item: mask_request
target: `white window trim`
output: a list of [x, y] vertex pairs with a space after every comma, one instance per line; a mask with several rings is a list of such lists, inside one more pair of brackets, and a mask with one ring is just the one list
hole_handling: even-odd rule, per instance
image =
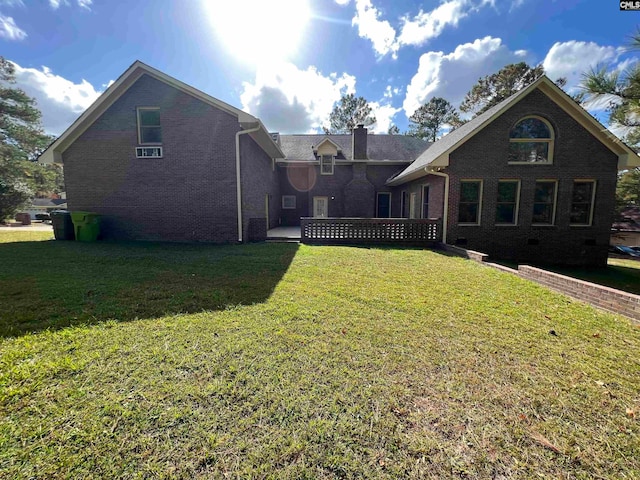
[[[516, 196], [515, 208], [514, 215], [514, 223], [495, 223], [496, 226], [518, 226], [519, 222], [518, 223], [519, 217], [519, 210], [521, 187], [521, 179], [499, 179], [498, 184], [502, 182], [505, 183], [509, 182], [512, 183], [517, 183]], [[496, 209], [499, 203], [497, 200], [497, 194], [496, 197]]]
[[[143, 111], [159, 111], [161, 107], [137, 107], [136, 110], [137, 129], [138, 137], [138, 145], [162, 145], [162, 142], [143, 143], [141, 135], [141, 122], [140, 113]], [[159, 128], [162, 128], [160, 124]]]
[[[590, 206], [589, 222], [587, 224], [581, 223], [570, 223], [570, 226], [583, 227], [591, 227], [593, 224], [593, 219], [595, 204], [595, 198], [596, 194], [597, 182], [595, 179], [573, 179], [573, 186], [575, 186], [575, 183], [592, 183], [593, 185]], [[573, 198], [571, 199], [571, 205], [573, 205]], [[572, 197], [573, 197], [573, 188], [572, 190]]]
[[[320, 155], [320, 171], [321, 175], [333, 175], [334, 173], [335, 160], [335, 156], [327, 154], [322, 154], [324, 155]], [[331, 172], [324, 172], [323, 169], [323, 159], [324, 157], [328, 157], [330, 156], [331, 158]]]
[[508, 162], [509, 165], [552, 165], [553, 163], [555, 132], [549, 121], [542, 117], [537, 115], [529, 115], [521, 118], [511, 127], [510, 131], [521, 122], [527, 119], [532, 118], [537, 119], [546, 124], [549, 129], [551, 137], [547, 139], [517, 138], [509, 138], [509, 143], [548, 143], [548, 154], [546, 162]]
[[[476, 179], [470, 178], [472, 179], [461, 179], [460, 184], [467, 182], [479, 182], [480, 184], [478, 207], [477, 223], [473, 223], [463, 222], [465, 223], [458, 222], [457, 225], [460, 226], [480, 226], [481, 224], [482, 211], [483, 201], [483, 185], [484, 183], [482, 179]], [[458, 202], [458, 209], [461, 202], [459, 197]], [[458, 216], [459, 218], [459, 211]]]
[[414, 219], [416, 218], [415, 211], [416, 206], [415, 204], [417, 201], [417, 193], [415, 192], [410, 192], [409, 199], [409, 219]]
[[[554, 195], [552, 213], [552, 223], [534, 223], [532, 218], [531, 225], [537, 227], [546, 227], [555, 226], [556, 224], [557, 197], [558, 197], [558, 179], [536, 179], [535, 183], [555, 183], [554, 191]], [[535, 188], [534, 191], [534, 196], [533, 200], [532, 205], [536, 203], [535, 200]]]
[[[296, 209], [297, 207], [297, 199], [296, 195], [282, 195], [281, 201], [282, 205], [282, 209]], [[293, 199], [293, 206], [286, 206], [285, 200], [291, 200], [289, 199]]]
[[421, 199], [420, 208], [420, 218], [426, 218], [428, 217], [424, 217], [424, 205], [425, 201], [424, 196], [424, 187], [428, 187], [430, 191], [432, 185], [428, 184], [430, 183], [420, 184], [420, 195]]
[[[402, 190], [401, 193], [400, 204], [401, 202], [400, 214], [400, 218], [405, 218], [404, 215], [407, 199], [409, 198], [409, 194], [406, 190]], [[408, 216], [409, 212], [407, 212]]]
[[[376, 218], [392, 218], [391, 213], [391, 204], [392, 200], [391, 196], [391, 192], [377, 192], [376, 195]], [[389, 217], [380, 217], [379, 214], [378, 208], [379, 204], [378, 202], [378, 198], [380, 195], [384, 195], [388, 196], [389, 200]]]

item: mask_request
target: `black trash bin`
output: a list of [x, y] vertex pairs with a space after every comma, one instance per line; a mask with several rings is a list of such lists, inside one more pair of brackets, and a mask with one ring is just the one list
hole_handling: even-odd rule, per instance
[[74, 226], [72, 220], [70, 212], [63, 210], [57, 210], [50, 213], [54, 232], [55, 240], [75, 240]]

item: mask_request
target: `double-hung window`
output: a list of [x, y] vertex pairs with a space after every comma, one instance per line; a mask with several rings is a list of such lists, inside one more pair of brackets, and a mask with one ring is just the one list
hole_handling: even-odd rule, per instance
[[162, 135], [160, 121], [160, 109], [153, 107], [142, 107], [137, 110], [138, 116], [138, 126], [139, 144], [143, 145], [146, 144], [162, 144]]
[[520, 183], [518, 180], [500, 180], [498, 183], [498, 188], [496, 210], [496, 224], [505, 225], [513, 225], [517, 224]]
[[163, 156], [162, 147], [162, 134], [160, 120], [160, 109], [156, 107], [138, 107], [137, 112], [138, 144], [142, 147], [136, 147], [136, 156], [139, 158], [159, 158]]
[[462, 180], [460, 184], [460, 195], [458, 219], [458, 224], [469, 225], [480, 225], [482, 189], [482, 180]]
[[570, 223], [573, 225], [581, 225], [588, 226], [592, 224], [593, 216], [593, 208], [595, 196], [595, 180], [575, 180], [573, 185], [572, 200], [570, 218]]
[[322, 175], [333, 175], [334, 171], [334, 159], [333, 155], [321, 155], [320, 160], [320, 169]]
[[556, 198], [557, 192], [557, 180], [538, 180], [535, 185], [532, 223], [542, 225], [553, 225], [555, 221]]

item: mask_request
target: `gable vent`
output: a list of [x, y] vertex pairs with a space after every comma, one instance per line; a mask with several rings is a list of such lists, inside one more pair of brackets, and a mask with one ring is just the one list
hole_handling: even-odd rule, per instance
[[272, 138], [273, 142], [280, 146], [280, 136], [279, 132], [270, 132], [271, 140]]

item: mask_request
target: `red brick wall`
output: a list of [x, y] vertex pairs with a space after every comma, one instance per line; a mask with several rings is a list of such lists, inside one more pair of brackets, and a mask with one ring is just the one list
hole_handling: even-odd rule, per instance
[[590, 283], [555, 273], [529, 266], [520, 265], [517, 271], [522, 278], [531, 280], [608, 311], [624, 315], [640, 322], [640, 296], [614, 289]]
[[[535, 262], [598, 265], [605, 265], [612, 221], [618, 158], [542, 92], [535, 90], [452, 153], [447, 171], [450, 175], [450, 193], [448, 243], [465, 240], [464, 247], [486, 253], [495, 258], [524, 262]], [[551, 123], [555, 131], [553, 165], [509, 165], [507, 159], [509, 144], [509, 131], [520, 118], [532, 114], [544, 117]], [[571, 227], [569, 221], [573, 180], [597, 178], [593, 227]], [[457, 222], [460, 184], [461, 179], [482, 179], [484, 183], [481, 226], [459, 226]], [[554, 226], [536, 226], [531, 224], [535, 183], [537, 179], [558, 179], [558, 194], [556, 208], [556, 221]], [[495, 226], [495, 218], [498, 179], [521, 179], [521, 187], [518, 226]]]
[[[129, 90], [112, 105], [89, 129], [85, 131], [63, 155], [69, 209], [94, 211], [104, 215], [102, 230], [105, 238], [151, 240], [237, 242], [236, 176], [235, 169], [235, 134], [239, 129], [237, 118], [203, 102], [147, 75], [143, 75]], [[160, 107], [164, 156], [160, 159], [136, 158], [135, 148], [138, 144], [136, 109], [139, 105]]]

